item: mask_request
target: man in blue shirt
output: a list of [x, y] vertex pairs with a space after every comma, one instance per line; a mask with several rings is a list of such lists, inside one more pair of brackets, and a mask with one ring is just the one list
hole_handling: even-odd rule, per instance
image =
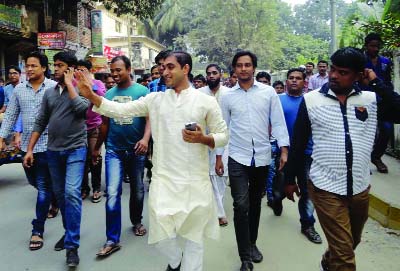
[[[391, 79], [392, 63], [388, 58], [379, 55], [379, 51], [381, 47], [383, 42], [379, 34], [373, 33], [369, 33], [365, 38], [365, 54], [367, 58], [366, 68], [372, 69], [376, 73], [377, 77], [385, 82], [391, 83]], [[373, 151], [371, 154], [371, 162], [376, 166], [378, 171], [382, 173], [388, 173], [388, 169], [381, 159], [381, 158], [385, 152], [391, 136], [393, 133], [393, 123], [382, 121], [378, 121], [378, 130]]]
[[156, 79], [149, 83], [148, 87], [150, 90], [150, 92], [165, 92], [166, 88], [166, 84], [165, 84], [163, 76], [162, 76], [165, 69], [164, 63], [166, 56], [172, 51], [170, 50], [166, 50], [162, 51], [156, 56], [155, 61], [158, 66], [158, 70], [160, 77], [157, 79]]
[[270, 132], [268, 127], [272, 127], [272, 135], [278, 140], [278, 144], [281, 149], [281, 156], [279, 169], [281, 170], [286, 162], [289, 142], [289, 138], [281, 105], [278, 96], [272, 87], [255, 81], [254, 75], [257, 64], [257, 56], [248, 51], [241, 51], [236, 54], [232, 61], [232, 66], [238, 78], [238, 83], [229, 91], [221, 97], [221, 107], [224, 118], [230, 130], [228, 168], [234, 211], [234, 223], [239, 255], [242, 262], [241, 271], [253, 270], [253, 262], [257, 263], [263, 261], [263, 256], [256, 245], [261, 207], [261, 200], [265, 187], [265, 182], [268, 172], [268, 167], [271, 162], [271, 147], [269, 139]]
[[[12, 132], [19, 115], [22, 115], [23, 133], [21, 146], [22, 152], [27, 152], [30, 135], [32, 132], [35, 121], [35, 117], [38, 115], [44, 94], [55, 87], [56, 82], [45, 77], [44, 75], [48, 65], [48, 60], [46, 56], [37, 52], [33, 52], [28, 55], [26, 59], [26, 70], [30, 80], [20, 84], [15, 87], [14, 92], [8, 104], [5, 118], [0, 131], [0, 148], [4, 148], [4, 139]], [[29, 183], [37, 190], [36, 210], [36, 218], [32, 220], [32, 234], [29, 246], [29, 250], [37, 250], [43, 247], [43, 239], [44, 227], [50, 203], [52, 189], [48, 161], [46, 154], [48, 138], [47, 128], [46, 131], [39, 139], [38, 143], [33, 150], [35, 162], [31, 167], [24, 167], [25, 173]], [[16, 71], [16, 68], [10, 68], [8, 73]], [[19, 82], [19, 76], [13, 76], [14, 79], [18, 78]], [[9, 80], [13, 83], [14, 80]]]
[[[146, 230], [141, 222], [142, 218], [144, 195], [144, 189], [143, 180], [145, 156], [147, 150], [150, 137], [150, 122], [143, 117], [126, 117], [124, 118], [105, 118], [101, 128], [101, 135], [98, 139], [95, 152], [99, 151], [102, 143], [105, 139], [106, 153], [105, 157], [106, 175], [106, 191], [107, 195], [106, 208], [106, 233], [107, 239], [105, 244], [97, 254], [99, 256], [107, 256], [120, 249], [120, 240], [122, 220], [121, 217], [121, 201], [122, 187], [124, 172], [127, 172], [130, 180], [130, 198], [129, 205], [131, 222], [133, 226], [134, 235], [141, 236], [146, 235]], [[104, 97], [109, 100], [124, 103], [138, 99], [148, 94], [149, 90], [140, 84], [132, 83], [129, 76], [131, 72], [131, 64], [128, 58], [124, 56], [117, 56], [111, 60], [111, 73], [117, 85], [112, 88], [106, 93]], [[98, 155], [94, 152], [93, 156]]]
[[[300, 198], [298, 204], [299, 213], [300, 215], [301, 231], [311, 242], [319, 244], [323, 242], [320, 236], [316, 231], [314, 227], [315, 219], [313, 215], [314, 211], [314, 207], [310, 198], [309, 197], [307, 189], [307, 182], [312, 159], [311, 160], [312, 146], [310, 143], [305, 152], [305, 160], [306, 162], [303, 170], [297, 173], [297, 182], [300, 189]], [[287, 73], [287, 93], [279, 95], [284, 113], [287, 127], [289, 133], [289, 137], [292, 138], [294, 126], [299, 107], [303, 99], [303, 92], [306, 75], [301, 68], [292, 68]]]

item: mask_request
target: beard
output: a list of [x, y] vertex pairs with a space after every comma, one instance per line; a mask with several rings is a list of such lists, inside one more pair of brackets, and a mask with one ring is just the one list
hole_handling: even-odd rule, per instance
[[217, 79], [212, 81], [213, 80], [207, 80], [207, 83], [210, 89], [213, 89], [219, 86], [220, 82], [220, 78]]

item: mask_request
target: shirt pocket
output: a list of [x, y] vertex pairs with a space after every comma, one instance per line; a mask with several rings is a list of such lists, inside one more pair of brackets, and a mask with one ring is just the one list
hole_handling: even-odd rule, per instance
[[355, 115], [357, 119], [363, 122], [365, 122], [368, 118], [368, 112], [367, 108], [362, 106], [357, 106], [359, 107], [355, 107]]

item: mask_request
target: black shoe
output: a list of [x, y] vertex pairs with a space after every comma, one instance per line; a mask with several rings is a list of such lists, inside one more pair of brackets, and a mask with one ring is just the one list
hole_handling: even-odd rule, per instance
[[323, 254], [320, 264], [320, 271], [329, 271], [328, 262], [327, 257], [326, 259], [326, 254], [327, 253]]
[[70, 267], [75, 267], [79, 265], [79, 260], [78, 252], [77, 248], [73, 248], [75, 249], [67, 249], [66, 256], [66, 264]]
[[65, 235], [63, 235], [59, 241], [55, 244], [54, 250], [56, 251], [60, 251], [65, 249], [64, 245]]
[[282, 199], [277, 199], [273, 201], [273, 204], [272, 208], [275, 215], [276, 216], [281, 216], [283, 208], [282, 201]]
[[259, 263], [263, 260], [263, 256], [261, 252], [259, 250], [255, 244], [253, 245], [251, 245], [251, 249], [250, 253], [252, 261], [255, 263]]
[[378, 159], [372, 159], [372, 161], [371, 161], [377, 168], [378, 172], [383, 173], [388, 173], [388, 169], [387, 167], [380, 158], [376, 158]]
[[311, 227], [303, 228], [302, 228], [301, 232], [312, 242], [317, 244], [321, 244], [322, 242], [322, 240], [319, 234], [318, 234], [313, 226], [309, 226]]
[[253, 270], [253, 264], [251, 262], [243, 261], [241, 266], [240, 271], [249, 271]]
[[267, 206], [273, 209], [273, 200], [267, 200]]
[[180, 271], [181, 263], [180, 263], [178, 267], [174, 268], [173, 268], [168, 264], [166, 271]]

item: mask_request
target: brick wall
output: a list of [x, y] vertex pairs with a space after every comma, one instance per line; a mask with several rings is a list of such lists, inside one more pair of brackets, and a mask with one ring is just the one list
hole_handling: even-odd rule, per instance
[[[67, 40], [72, 41], [70, 42], [78, 43], [78, 28], [72, 25], [65, 23], [65, 21], [61, 20], [60, 20], [58, 24], [58, 29], [61, 31], [65, 31], [67, 35]], [[80, 27], [80, 45], [85, 47], [87, 48], [91, 48], [91, 30], [85, 27]]]

